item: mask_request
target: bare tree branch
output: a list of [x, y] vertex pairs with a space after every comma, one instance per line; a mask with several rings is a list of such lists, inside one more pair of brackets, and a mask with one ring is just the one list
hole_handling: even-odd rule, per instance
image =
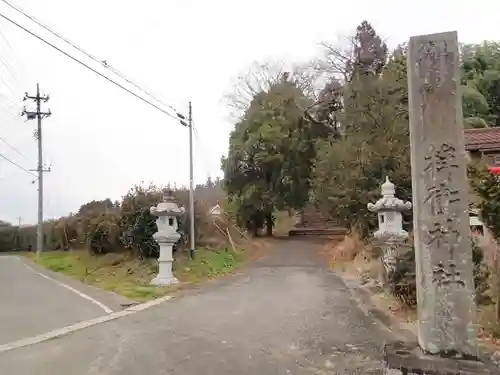
[[321, 74], [327, 73], [330, 77], [333, 76], [341, 81], [342, 83], [349, 82], [355, 57], [355, 51], [356, 43], [353, 37], [344, 37], [339, 39], [335, 42], [321, 42], [320, 45], [323, 51], [323, 56], [314, 61], [314, 69]]
[[278, 82], [287, 74], [288, 80], [297, 84], [297, 87], [303, 91], [305, 95], [315, 99], [318, 89], [315, 85], [315, 81], [317, 77], [316, 71], [308, 64], [286, 64], [281, 61], [267, 61], [263, 62], [253, 62], [246, 72], [240, 74], [235, 80], [235, 84], [224, 96], [224, 100], [230, 111], [231, 117], [238, 119], [249, 106], [253, 98], [258, 94], [262, 92], [268, 91], [270, 87]]
[[319, 124], [323, 125], [324, 123], [316, 119], [310, 112], [313, 108], [317, 106], [319, 104], [316, 102], [314, 103], [313, 103], [306, 108], [304, 109], [302, 109], [307, 120], [315, 124]]

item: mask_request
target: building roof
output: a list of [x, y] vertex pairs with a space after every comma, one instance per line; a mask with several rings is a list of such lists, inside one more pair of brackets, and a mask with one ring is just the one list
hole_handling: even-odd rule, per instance
[[483, 223], [478, 217], [473, 216], [469, 218], [469, 225], [472, 226], [481, 226], [485, 225]]
[[215, 215], [221, 215], [222, 213], [222, 209], [220, 205], [221, 204], [217, 204], [211, 208], [209, 212], [210, 214]]
[[500, 127], [495, 127], [491, 128], [467, 129], [464, 131], [465, 139], [465, 146], [466, 150], [470, 151], [477, 150], [500, 150]]

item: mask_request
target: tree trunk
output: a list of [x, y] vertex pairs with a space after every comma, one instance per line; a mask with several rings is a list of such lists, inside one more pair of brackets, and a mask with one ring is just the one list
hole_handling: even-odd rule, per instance
[[69, 250], [70, 246], [70, 244], [68, 238], [66, 227], [66, 224], [63, 224], [63, 228], [65, 237], [65, 244], [63, 248], [65, 250]]
[[252, 229], [252, 233], [254, 237], [258, 237], [259, 235], [259, 228], [255, 225], [253, 225]]
[[270, 237], [273, 235], [273, 222], [272, 213], [268, 213], [266, 217], [266, 234], [269, 238]]

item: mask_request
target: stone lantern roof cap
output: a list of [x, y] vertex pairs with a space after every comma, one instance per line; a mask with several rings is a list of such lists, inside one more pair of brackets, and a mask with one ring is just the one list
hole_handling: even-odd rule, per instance
[[381, 186], [381, 191], [383, 196], [394, 196], [395, 194], [395, 185], [390, 181], [388, 176], [386, 176], [386, 180], [385, 181]]
[[160, 216], [181, 216], [185, 211], [183, 207], [179, 207], [171, 193], [171, 191], [167, 191], [163, 196], [162, 201], [155, 207], [151, 207], [150, 211], [153, 215]]
[[378, 200], [375, 204], [369, 203], [367, 206], [369, 210], [373, 212], [386, 211], [406, 211], [412, 208], [412, 202], [406, 202], [396, 197], [395, 196], [395, 186], [389, 179], [387, 176], [385, 182], [381, 186], [382, 198]]

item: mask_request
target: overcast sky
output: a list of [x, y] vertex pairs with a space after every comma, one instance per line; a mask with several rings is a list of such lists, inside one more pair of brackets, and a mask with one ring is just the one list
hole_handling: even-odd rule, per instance
[[[493, 0], [424, 0], [403, 2], [394, 0], [323, 1], [257, 0], [248, 1], [212, 0], [105, 0], [70, 1], [66, 0], [9, 0], [100, 59], [104, 60], [142, 86], [158, 95], [180, 111], [185, 112], [191, 99], [198, 135], [195, 139], [195, 181], [202, 182], [209, 176], [220, 175], [220, 156], [227, 152], [228, 135], [232, 127], [222, 97], [236, 77], [255, 60], [278, 59], [289, 61], [309, 60], [319, 53], [318, 43], [323, 40], [336, 40], [338, 34], [348, 35], [363, 19], [368, 19], [391, 46], [408, 40], [411, 35], [457, 30], [462, 43], [500, 38], [500, 30], [496, 25], [500, 6]], [[36, 83], [40, 83], [43, 93], [49, 93], [52, 100], [43, 108], [50, 108], [54, 116], [44, 121], [44, 157], [53, 170], [45, 176], [45, 218], [52, 218], [76, 211], [83, 202], [110, 197], [118, 200], [135, 183], [151, 181], [160, 184], [171, 182], [188, 184], [188, 131], [175, 121], [106, 81], [4, 20], [0, 19], [0, 136], [22, 152], [22, 156], [0, 142], [0, 153], [28, 169], [36, 167], [36, 143], [32, 136], [36, 123], [19, 117], [24, 92], [35, 93]], [[0, 159], [0, 219], [16, 222], [19, 215], [27, 223], [36, 222], [37, 192], [32, 176]], [[84, 57], [0, 2], [0, 13], [11, 18], [80, 58]]]

